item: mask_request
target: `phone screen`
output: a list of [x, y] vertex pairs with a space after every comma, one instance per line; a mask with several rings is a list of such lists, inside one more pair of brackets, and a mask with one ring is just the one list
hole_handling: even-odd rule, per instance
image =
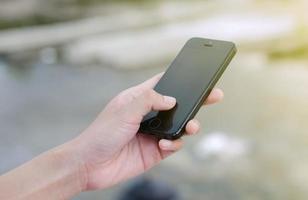
[[223, 65], [230, 53], [234, 47], [233, 43], [217, 41], [211, 41], [204, 39], [190, 39], [185, 45], [181, 51], [172, 63], [161, 79], [155, 87], [154, 90], [161, 94], [175, 97], [177, 101], [176, 106], [172, 109], [167, 111], [153, 112], [144, 117], [143, 122], [148, 122], [149, 128], [166, 133], [174, 133], [181, 127], [194, 108], [199, 102], [203, 95], [210, 85], [213, 78]]

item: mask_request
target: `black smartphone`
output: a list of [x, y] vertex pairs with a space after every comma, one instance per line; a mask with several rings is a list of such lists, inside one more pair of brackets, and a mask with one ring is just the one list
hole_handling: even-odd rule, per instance
[[198, 38], [192, 38], [187, 42], [155, 87], [154, 90], [161, 94], [175, 97], [177, 101], [175, 107], [167, 111], [153, 111], [147, 114], [143, 119], [139, 129], [140, 133], [155, 135], [156, 137], [174, 140], [182, 136], [185, 130], [185, 126], [189, 120], [193, 118], [209, 95], [211, 91], [236, 53], [236, 47], [234, 43], [226, 41]]

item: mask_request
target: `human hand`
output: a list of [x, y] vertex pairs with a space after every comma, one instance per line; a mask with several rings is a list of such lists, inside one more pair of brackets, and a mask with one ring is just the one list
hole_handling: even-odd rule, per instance
[[[155, 76], [141, 84], [123, 91], [113, 99], [109, 103], [96, 119], [83, 133], [70, 143], [77, 153], [77, 157], [81, 162], [85, 169], [80, 177], [84, 177], [84, 190], [90, 190], [106, 188], [128, 179], [144, 172], [158, 163], [163, 159], [180, 149], [183, 144], [183, 139], [172, 141], [163, 139], [159, 140], [152, 136], [137, 133], [141, 122], [144, 116], [152, 110], [166, 110], [170, 109], [176, 104], [176, 100], [172, 97], [164, 96], [157, 93], [153, 89], [161, 77], [162, 73]], [[223, 92], [219, 89], [214, 89], [204, 104], [211, 104], [220, 101], [223, 97]], [[192, 135], [198, 132], [200, 128], [199, 122], [195, 119], [188, 122], [185, 128], [187, 135]]]

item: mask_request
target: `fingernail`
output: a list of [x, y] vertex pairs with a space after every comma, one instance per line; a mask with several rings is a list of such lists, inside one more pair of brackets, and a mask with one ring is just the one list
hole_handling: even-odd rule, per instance
[[173, 97], [168, 96], [164, 96], [164, 101], [169, 105], [175, 105], [176, 103], [176, 99]]
[[218, 97], [219, 100], [223, 99], [224, 95], [223, 91], [220, 89], [215, 89], [215, 92]]
[[172, 147], [172, 142], [168, 140], [161, 140], [161, 147], [165, 149], [168, 149]]

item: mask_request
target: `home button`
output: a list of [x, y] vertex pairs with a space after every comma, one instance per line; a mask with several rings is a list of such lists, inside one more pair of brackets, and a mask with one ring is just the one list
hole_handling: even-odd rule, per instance
[[149, 122], [149, 124], [150, 128], [155, 129], [159, 127], [161, 123], [161, 120], [159, 118], [155, 118], [153, 119]]

